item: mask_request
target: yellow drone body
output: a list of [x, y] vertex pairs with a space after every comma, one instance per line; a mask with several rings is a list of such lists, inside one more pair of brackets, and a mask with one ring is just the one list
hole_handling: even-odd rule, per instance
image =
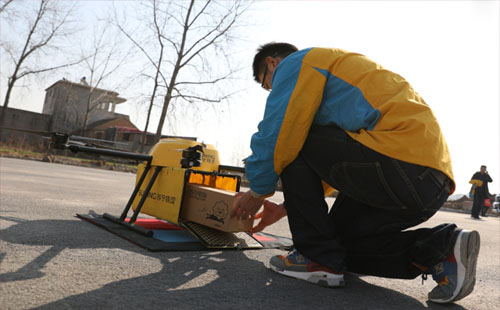
[[[145, 179], [141, 185], [133, 202], [132, 207], [134, 211], [140, 205], [140, 201], [146, 196], [142, 206], [140, 212], [175, 224], [179, 224], [184, 190], [186, 183], [196, 184], [233, 191], [237, 191], [239, 187], [239, 178], [232, 176], [225, 176], [218, 173], [220, 164], [218, 151], [213, 146], [190, 140], [173, 138], [167, 138], [159, 141], [149, 152], [152, 158], [150, 167], [144, 163], [138, 165], [136, 181], [136, 186], [140, 181], [141, 177], [147, 168]], [[185, 167], [180, 163], [184, 159], [183, 155], [186, 150], [198, 146], [198, 150], [192, 152], [201, 152], [200, 165]], [[150, 186], [148, 191], [148, 183]]]

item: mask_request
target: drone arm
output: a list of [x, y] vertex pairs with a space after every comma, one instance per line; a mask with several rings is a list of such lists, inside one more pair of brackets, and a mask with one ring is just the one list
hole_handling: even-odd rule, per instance
[[74, 153], [82, 152], [85, 153], [104, 155], [129, 159], [146, 161], [150, 164], [152, 160], [152, 156], [148, 155], [134, 153], [121, 151], [111, 150], [105, 149], [101, 149], [93, 147], [74, 145], [69, 145], [67, 148]]

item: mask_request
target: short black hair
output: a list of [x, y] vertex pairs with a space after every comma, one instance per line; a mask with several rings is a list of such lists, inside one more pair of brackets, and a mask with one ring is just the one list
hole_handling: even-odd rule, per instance
[[259, 47], [253, 61], [253, 72], [254, 78], [256, 82], [260, 83], [259, 78], [260, 71], [264, 68], [264, 61], [268, 56], [285, 58], [292, 53], [299, 51], [297, 47], [291, 44], [287, 43], [282, 43], [270, 42]]

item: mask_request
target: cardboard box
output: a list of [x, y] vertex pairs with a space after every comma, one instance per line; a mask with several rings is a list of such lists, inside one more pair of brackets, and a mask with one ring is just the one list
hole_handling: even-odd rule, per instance
[[234, 192], [197, 185], [191, 184], [186, 184], [185, 192], [182, 204], [182, 212], [181, 219], [185, 221], [190, 221], [227, 232], [238, 232], [250, 230], [253, 226], [253, 219], [241, 220], [232, 219], [231, 214], [232, 208], [236, 193]]

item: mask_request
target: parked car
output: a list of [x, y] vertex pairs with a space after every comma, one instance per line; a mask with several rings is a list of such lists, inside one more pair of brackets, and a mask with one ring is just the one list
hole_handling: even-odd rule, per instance
[[496, 194], [498, 195], [495, 195], [495, 198], [493, 203], [493, 207], [492, 211], [495, 212], [500, 212], [500, 194]]

